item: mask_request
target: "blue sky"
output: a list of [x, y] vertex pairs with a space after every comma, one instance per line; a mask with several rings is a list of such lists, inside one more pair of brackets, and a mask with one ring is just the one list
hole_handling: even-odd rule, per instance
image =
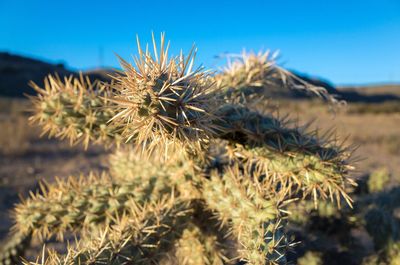
[[283, 66], [315, 76], [323, 77], [337, 84], [358, 84], [388, 82], [400, 82], [400, 0], [345, 0], [252, 1], [156, 1], [95, 1], [73, 0], [69, 1], [43, 0], [0, 0], [0, 50], [26, 55], [52, 62], [62, 62], [74, 69], [89, 69], [100, 65], [117, 67], [118, 63], [115, 53], [127, 58], [136, 53], [135, 35], [139, 35], [143, 42], [150, 40], [151, 31], [158, 33], [164, 30], [171, 41], [172, 51], [176, 53], [181, 49], [188, 51], [195, 41], [198, 48], [198, 61], [211, 69], [224, 63], [223, 59], [216, 59], [216, 56], [225, 53], [239, 53], [245, 48], [249, 50], [269, 49], [280, 50], [281, 57], [279, 61]]

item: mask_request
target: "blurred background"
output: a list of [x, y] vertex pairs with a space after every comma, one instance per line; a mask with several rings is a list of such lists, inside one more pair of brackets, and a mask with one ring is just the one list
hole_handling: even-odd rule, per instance
[[111, 1], [100, 1], [0, 0], [0, 239], [4, 237], [12, 224], [8, 212], [18, 200], [18, 193], [25, 197], [29, 190], [36, 189], [40, 179], [53, 180], [55, 176], [64, 177], [96, 170], [107, 169], [107, 155], [109, 151], [95, 145], [85, 151], [79, 146], [70, 147], [68, 143], [40, 136], [40, 129], [28, 124], [30, 104], [25, 95], [35, 93], [28, 85], [30, 79], [41, 85], [46, 74], [56, 72], [62, 75], [76, 74], [81, 71], [95, 79], [108, 80], [107, 74], [120, 67], [116, 54], [132, 62], [132, 55], [136, 55], [136, 35], [140, 36], [142, 44], [151, 41], [151, 31], [158, 37], [160, 32], [166, 32], [167, 39], [171, 40], [171, 53], [177, 55], [181, 49], [188, 52], [194, 43], [198, 47], [197, 64], [218, 71], [226, 64], [226, 57], [239, 54], [244, 50], [251, 51], [268, 50], [279, 51], [278, 63], [314, 84], [322, 86], [347, 102], [347, 106], [341, 107], [333, 113], [325, 103], [317, 99], [310, 99], [299, 94], [282, 93], [271, 102], [271, 108], [278, 108], [282, 115], [287, 113], [302, 123], [315, 120], [314, 126], [326, 131], [334, 127], [338, 138], [359, 146], [354, 156], [359, 158], [355, 178], [362, 178], [377, 173], [386, 175], [388, 188], [400, 182], [400, 1], [396, 0], [278, 1]]

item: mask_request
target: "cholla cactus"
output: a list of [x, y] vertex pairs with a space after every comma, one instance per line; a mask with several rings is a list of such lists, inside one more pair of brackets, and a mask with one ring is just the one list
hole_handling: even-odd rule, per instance
[[[232, 264], [242, 261], [255, 265], [268, 264], [287, 264], [286, 252], [294, 246], [285, 231], [288, 213], [285, 208], [296, 198], [311, 198], [316, 202], [330, 198], [332, 202], [352, 202], [346, 191], [353, 182], [349, 176], [351, 151], [331, 139], [321, 138], [317, 134], [252, 108], [248, 101], [235, 100], [239, 95], [231, 91], [242, 91], [256, 87], [267, 89], [272, 84], [291, 85], [297, 88], [307, 89], [330, 99], [326, 91], [310, 86], [269, 61], [267, 55], [250, 55], [224, 72], [214, 75], [199, 68], [194, 70], [194, 52], [170, 58], [168, 54], [169, 46], [161, 34], [161, 45], [158, 49], [153, 36], [154, 54], [142, 50], [138, 41], [139, 53], [134, 66], [121, 59], [123, 71], [116, 73], [109, 84], [91, 83], [84, 78], [68, 78], [64, 80], [51, 76], [46, 80], [44, 89], [34, 86], [40, 95], [33, 98], [34, 106], [33, 122], [37, 122], [52, 136], [67, 138], [73, 143], [82, 141], [86, 147], [91, 142], [121, 147], [111, 158], [109, 175], [72, 178], [45, 185], [41, 194], [33, 195], [16, 206], [14, 231], [24, 234], [31, 234], [44, 240], [56, 234], [61, 241], [65, 233], [72, 232], [79, 235], [80, 240], [63, 255], [50, 250], [48, 255], [30, 264]], [[275, 82], [278, 77], [293, 82]]]
[[241, 55], [229, 57], [228, 66], [224, 67], [222, 72], [215, 77], [218, 86], [224, 90], [228, 98], [235, 101], [242, 99], [250, 99], [254, 96], [260, 97], [272, 92], [281, 92], [282, 88], [296, 89], [315, 94], [328, 100], [334, 102], [338, 102], [334, 95], [328, 94], [325, 88], [311, 85], [287, 70], [278, 66], [275, 60], [278, 53], [272, 53], [268, 50], [265, 52], [256, 53], [252, 52], [248, 53], [244, 51]]
[[319, 253], [309, 252], [307, 252], [303, 257], [298, 260], [298, 264], [301, 265], [322, 265], [323, 263], [321, 256]]
[[369, 177], [368, 182], [368, 191], [371, 192], [378, 192], [382, 191], [385, 187], [390, 181], [390, 176], [388, 170], [385, 168], [381, 168], [377, 170], [373, 171]]
[[121, 58], [121, 64], [124, 70], [122, 74], [117, 74], [114, 78], [117, 82], [111, 87], [115, 90], [113, 101], [117, 105], [116, 114], [112, 119], [119, 126], [123, 127], [123, 134], [128, 140], [134, 139], [135, 143], [149, 150], [155, 146], [168, 148], [171, 144], [177, 144], [195, 143], [199, 148], [203, 141], [214, 129], [212, 122], [215, 103], [212, 99], [213, 95], [213, 83], [209, 74], [199, 69], [193, 70], [195, 53], [192, 49], [186, 58], [182, 52], [179, 57], [170, 59], [168, 56], [169, 42], [165, 48], [164, 36], [162, 33], [159, 51], [154, 40], [154, 58], [148, 50], [142, 51], [138, 38], [139, 57], [135, 58], [136, 68]]
[[8, 239], [6, 243], [1, 248], [0, 260], [0, 264], [8, 265], [15, 264], [19, 261], [19, 257], [24, 253], [25, 249], [30, 243], [31, 237], [31, 233], [24, 233], [18, 232]]
[[[290, 204], [287, 210], [290, 212], [289, 218], [290, 227], [288, 227], [289, 233], [296, 234], [296, 238], [303, 240], [297, 258], [297, 264], [312, 264], [317, 261], [321, 264], [343, 264], [384, 265], [397, 264], [400, 260], [399, 250], [400, 238], [400, 222], [399, 215], [400, 189], [398, 185], [393, 188], [394, 182], [383, 185], [379, 184], [387, 181], [386, 173], [381, 180], [378, 174], [372, 174], [366, 179], [361, 177], [358, 181], [358, 187], [352, 191], [348, 190], [354, 200], [353, 209], [347, 206], [340, 209], [329, 201], [318, 201], [316, 209], [312, 200], [300, 200]], [[370, 183], [375, 187], [379, 187], [380, 191], [372, 188], [367, 188]]]
[[50, 75], [45, 80], [44, 89], [32, 82], [31, 85], [39, 95], [31, 98], [34, 108], [34, 114], [30, 119], [32, 123], [38, 123], [43, 126], [43, 134], [47, 133], [51, 136], [55, 136], [62, 139], [66, 138], [73, 144], [82, 141], [86, 148], [90, 141], [108, 143], [110, 140], [117, 143], [120, 137], [118, 129], [107, 125], [107, 123], [115, 114], [112, 103], [107, 99], [111, 91], [105, 86], [99, 82], [92, 83], [88, 78], [81, 75], [79, 79], [71, 77], [62, 80], [57, 76]]

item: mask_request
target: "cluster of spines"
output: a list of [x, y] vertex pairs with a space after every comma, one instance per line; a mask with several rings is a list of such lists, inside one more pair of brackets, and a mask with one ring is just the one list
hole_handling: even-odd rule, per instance
[[255, 97], [265, 96], [272, 91], [278, 92], [284, 88], [300, 90], [319, 96], [332, 103], [339, 103], [334, 95], [329, 94], [325, 88], [312, 85], [276, 64], [277, 53], [272, 53], [268, 51], [256, 53], [243, 51], [241, 55], [228, 57], [228, 66], [222, 69], [222, 72], [216, 75], [217, 86], [224, 90], [227, 99], [235, 101], [244, 102]]
[[112, 225], [97, 229], [95, 232], [88, 235], [84, 235], [85, 240], [78, 242], [76, 246], [69, 248], [66, 255], [61, 256], [56, 253], [51, 251], [43, 261], [32, 264], [55, 265], [80, 264], [110, 264], [117, 265], [140, 264], [156, 264], [162, 260], [168, 258], [168, 254], [174, 246], [176, 239], [181, 237], [181, 233], [191, 220], [191, 210], [187, 202], [183, 202], [176, 198], [167, 196], [157, 200], [140, 205], [133, 206], [122, 216], [116, 217]]
[[[240, 258], [237, 251], [237, 246], [238, 242], [236, 237], [231, 232], [231, 227], [227, 224], [222, 223], [220, 218], [215, 215], [215, 211], [208, 206], [204, 198], [199, 199], [192, 200], [193, 211], [194, 209], [192, 225], [188, 227], [191, 235], [198, 237], [198, 242], [202, 244], [205, 255], [202, 259], [207, 264], [236, 264], [239, 262]], [[182, 259], [180, 255], [184, 255], [185, 251], [179, 250], [180, 247], [188, 244], [190, 242], [178, 242], [176, 247], [177, 251], [174, 255], [180, 260]], [[193, 247], [190, 251], [194, 251]], [[181, 264], [179, 261], [175, 263]], [[200, 253], [196, 254], [200, 256]], [[198, 257], [197, 260], [201, 260]]]
[[191, 224], [184, 230], [180, 239], [176, 243], [174, 254], [172, 260], [175, 264], [196, 265], [223, 265], [225, 258], [221, 250], [222, 248], [219, 244], [218, 240], [217, 235], [204, 233], [197, 225]]
[[281, 203], [271, 196], [263, 186], [261, 182], [252, 182], [249, 176], [241, 172], [237, 166], [226, 170], [227, 171], [221, 175], [217, 173], [212, 174], [209, 180], [204, 180], [202, 187], [204, 199], [209, 208], [215, 211], [216, 216], [220, 219], [223, 224], [227, 223], [238, 241], [239, 249], [238, 251], [242, 259], [253, 264], [259, 265], [264, 264], [266, 260], [271, 264], [286, 264], [285, 254], [290, 244], [288, 242], [283, 230], [280, 211], [278, 206]]
[[41, 193], [32, 194], [30, 198], [18, 205], [15, 210], [15, 215], [16, 225], [15, 229], [23, 233], [33, 233], [41, 238], [48, 238], [53, 235], [57, 235], [61, 238], [66, 231], [79, 231], [85, 228], [89, 229], [97, 226], [103, 223], [110, 224], [113, 218], [129, 210], [133, 203], [143, 203], [162, 195], [171, 192], [170, 187], [156, 182], [166, 181], [153, 175], [140, 183], [133, 181], [114, 181], [109, 177], [105, 175], [98, 177], [93, 174], [85, 178], [77, 178], [71, 177], [65, 182], [60, 180], [55, 184], [49, 185], [43, 188]]
[[213, 103], [214, 91], [211, 76], [200, 68], [194, 70], [194, 62], [195, 52], [193, 48], [186, 58], [181, 51], [180, 56], [168, 58], [169, 42], [166, 47], [163, 33], [160, 47], [158, 51], [153, 35], [154, 57], [150, 54], [149, 50], [143, 51], [138, 38], [139, 57], [135, 58], [136, 67], [121, 59], [121, 64], [124, 70], [122, 74], [117, 74], [113, 77], [115, 81], [113, 88], [115, 90], [113, 100], [117, 104], [116, 114], [112, 119], [119, 127], [123, 127], [123, 134], [127, 140], [134, 139], [135, 143], [144, 146], [148, 151], [157, 146], [166, 146], [165, 147], [190, 143], [192, 147], [201, 148], [200, 144], [212, 133], [214, 129], [210, 121], [212, 120], [215, 103]]
[[242, 106], [226, 105], [218, 110], [220, 127], [224, 128], [218, 136], [230, 143], [228, 147], [230, 156], [240, 160], [250, 168], [254, 167], [264, 172], [266, 178], [270, 180], [272, 186], [283, 188], [286, 187], [288, 191], [301, 191], [303, 196], [312, 195], [316, 201], [319, 196], [340, 202], [343, 196], [346, 200], [351, 205], [351, 200], [345, 190], [347, 185], [354, 185], [352, 179], [348, 177], [348, 173], [352, 168], [349, 163], [349, 158], [351, 154], [351, 149], [343, 147], [331, 140], [318, 137], [315, 132], [309, 132], [299, 127], [290, 127], [290, 123], [268, 115], [263, 115]]
[[49, 75], [44, 81], [44, 89], [32, 82], [31, 85], [39, 95], [31, 98], [34, 114], [29, 120], [33, 123], [37, 123], [43, 127], [43, 134], [48, 134], [63, 139], [68, 139], [72, 145], [81, 141], [86, 148], [91, 141], [99, 143], [104, 143], [108, 144], [118, 142], [121, 140], [120, 134], [118, 129], [106, 124], [115, 114], [112, 102], [109, 99], [111, 91], [108, 86], [98, 81], [91, 82], [89, 78], [82, 75], [78, 78], [71, 76], [62, 79], [56, 75]]

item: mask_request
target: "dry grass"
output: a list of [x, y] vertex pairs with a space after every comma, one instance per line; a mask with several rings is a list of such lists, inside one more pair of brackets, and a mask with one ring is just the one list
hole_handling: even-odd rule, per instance
[[366, 114], [370, 113], [375, 114], [385, 114], [400, 113], [400, 102], [398, 101], [386, 101], [388, 102], [380, 103], [370, 103], [372, 104], [359, 103], [350, 105], [348, 109], [348, 113], [357, 115], [362, 114]]
[[17, 115], [13, 115], [9, 117], [0, 117], [1, 130], [0, 133], [0, 153], [6, 155], [12, 155], [21, 154], [25, 152], [28, 148], [30, 143], [30, 132], [28, 127], [27, 129], [27, 121], [26, 117]]
[[[350, 111], [355, 105], [351, 104], [336, 110], [335, 112], [331, 112], [329, 108], [319, 103], [311, 101], [300, 101], [298, 102], [283, 102], [279, 103], [282, 114], [287, 113], [298, 116], [300, 123], [312, 120], [315, 120], [315, 126], [324, 130], [335, 128], [339, 139], [345, 139], [347, 136], [347, 142], [359, 146], [354, 155], [361, 159], [357, 164], [358, 175], [364, 175], [375, 170], [380, 167], [387, 167], [393, 176], [400, 176], [400, 112], [381, 113], [371, 112], [360, 114], [356, 114]], [[364, 104], [366, 108], [372, 104]]]
[[341, 91], [356, 91], [362, 94], [367, 95], [380, 95], [385, 94], [389, 95], [400, 96], [400, 88], [398, 84], [371, 84], [373, 85], [369, 85], [360, 87], [339, 87], [337, 88]]
[[20, 155], [27, 151], [30, 145], [30, 141], [37, 136], [37, 129], [33, 128], [28, 125], [28, 113], [26, 112], [29, 103], [25, 100], [21, 100], [2, 98], [0, 101], [0, 155]]

